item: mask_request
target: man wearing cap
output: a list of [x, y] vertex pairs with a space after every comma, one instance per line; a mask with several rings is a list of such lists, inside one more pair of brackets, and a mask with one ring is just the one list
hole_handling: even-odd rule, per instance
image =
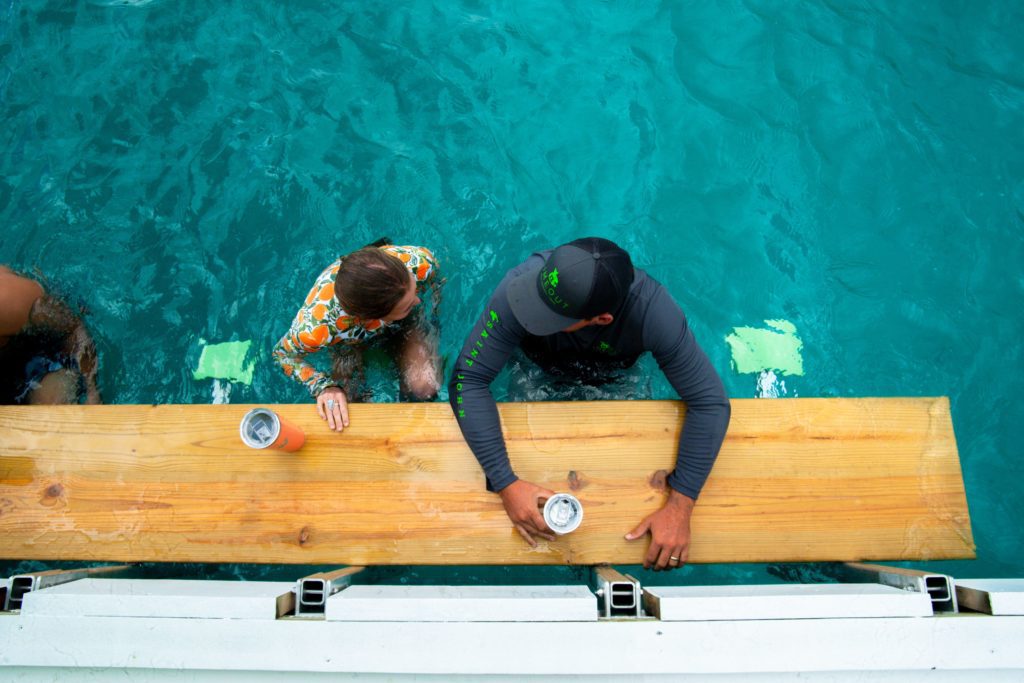
[[681, 310], [662, 285], [632, 264], [629, 254], [612, 242], [601, 238], [582, 238], [548, 251], [537, 252], [507, 273], [497, 287], [459, 355], [449, 387], [450, 400], [465, 439], [484, 470], [489, 490], [498, 491], [510, 520], [526, 541], [535, 546], [535, 536], [554, 540], [537, 508], [539, 502], [555, 493], [518, 478], [512, 470], [502, 435], [498, 411], [489, 386], [517, 348], [553, 376], [573, 376], [584, 382], [633, 365], [641, 354], [650, 351], [687, 408], [675, 467], [667, 481], [671, 488], [668, 501], [625, 536], [634, 541], [651, 532], [651, 542], [643, 566], [669, 570], [683, 565], [688, 557], [691, 512], [720, 448], [729, 421], [730, 405], [719, 377], [696, 342]]

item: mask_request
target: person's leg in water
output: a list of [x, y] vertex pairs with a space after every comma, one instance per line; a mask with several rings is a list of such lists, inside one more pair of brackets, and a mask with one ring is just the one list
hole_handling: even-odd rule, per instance
[[34, 405], [52, 405], [77, 404], [81, 377], [78, 372], [70, 369], [63, 368], [49, 373], [42, 377], [29, 392], [27, 396], [27, 403]]
[[401, 335], [396, 346], [395, 359], [399, 373], [400, 400], [414, 402], [436, 400], [440, 386], [440, 378], [438, 346], [438, 333], [436, 325], [430, 323], [421, 315], [416, 315]]
[[369, 401], [370, 395], [365, 380], [365, 373], [363, 360], [363, 350], [359, 347], [348, 347], [342, 351], [335, 351], [333, 356], [331, 377], [345, 393], [348, 403]]

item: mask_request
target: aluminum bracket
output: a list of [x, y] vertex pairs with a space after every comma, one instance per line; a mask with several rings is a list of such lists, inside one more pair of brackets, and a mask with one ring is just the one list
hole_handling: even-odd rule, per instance
[[117, 565], [115, 566], [62, 570], [51, 570], [12, 576], [4, 594], [4, 599], [1, 603], [3, 611], [11, 611], [20, 610], [25, 595], [30, 592], [67, 583], [89, 577], [115, 575], [131, 569], [133, 565]]
[[610, 566], [601, 565], [592, 568], [591, 577], [591, 586], [598, 599], [599, 618], [640, 618], [644, 616], [641, 602], [642, 589], [639, 581], [633, 576], [624, 574]]
[[957, 597], [952, 577], [918, 570], [863, 563], [844, 563], [843, 573], [846, 580], [873, 582], [906, 590], [926, 593], [931, 599], [934, 612], [958, 613]]

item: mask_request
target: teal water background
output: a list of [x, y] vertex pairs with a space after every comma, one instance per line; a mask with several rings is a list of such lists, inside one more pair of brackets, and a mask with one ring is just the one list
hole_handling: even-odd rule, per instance
[[[784, 377], [788, 396], [950, 396], [979, 559], [926, 565], [961, 576], [1021, 576], [1024, 557], [1022, 314], [1024, 307], [1024, 10], [1019, 2], [534, 2], [114, 2], [5, 2], [0, 10], [0, 263], [44, 275], [51, 287], [84, 304], [101, 354], [100, 386], [112, 403], [202, 403], [212, 401], [212, 382], [191, 379], [202, 341], [254, 340], [257, 369], [252, 387], [233, 386], [231, 402], [304, 402], [308, 396], [273, 365], [268, 356], [315, 277], [335, 257], [383, 235], [434, 249], [448, 278], [442, 310], [442, 352], [452, 358], [497, 279], [532, 251], [592, 233], [612, 238], [675, 294], [733, 398], [756, 396], [757, 376], [734, 372], [725, 338], [734, 328], [782, 318], [794, 324], [803, 343], [804, 375]], [[467, 569], [382, 569], [377, 576], [401, 581], [466, 580], [546, 581], [573, 576], [570, 569]], [[804, 571], [776, 565], [694, 566], [669, 575], [639, 574], [649, 583], [778, 580]], [[296, 568], [178, 566], [164, 571], [193, 575], [295, 578]], [[654, 398], [674, 397], [656, 368], [651, 375]], [[397, 390], [377, 374], [377, 399], [393, 401]], [[40, 563], [3, 563], [0, 575], [37, 568]]]

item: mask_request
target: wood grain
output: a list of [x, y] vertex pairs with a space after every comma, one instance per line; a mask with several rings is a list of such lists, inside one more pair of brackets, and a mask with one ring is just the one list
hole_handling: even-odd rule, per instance
[[[512, 529], [497, 496], [485, 491], [483, 476], [446, 404], [372, 404], [351, 406], [352, 426], [341, 435], [329, 431], [310, 405], [271, 406], [307, 432], [306, 446], [294, 455], [245, 448], [238, 436], [238, 421], [253, 406], [227, 405], [0, 407], [0, 558], [13, 559], [358, 564], [550, 564], [641, 563], [647, 541], [627, 543], [622, 536], [664, 501], [663, 475], [673, 467], [683, 411], [682, 403], [666, 401], [501, 404], [500, 409], [513, 467], [522, 478], [579, 496], [586, 512], [582, 527], [573, 533], [530, 550]], [[948, 402], [945, 398], [735, 400], [729, 434], [693, 515], [691, 562], [837, 561], [960, 558], [974, 557], [974, 546]]]

